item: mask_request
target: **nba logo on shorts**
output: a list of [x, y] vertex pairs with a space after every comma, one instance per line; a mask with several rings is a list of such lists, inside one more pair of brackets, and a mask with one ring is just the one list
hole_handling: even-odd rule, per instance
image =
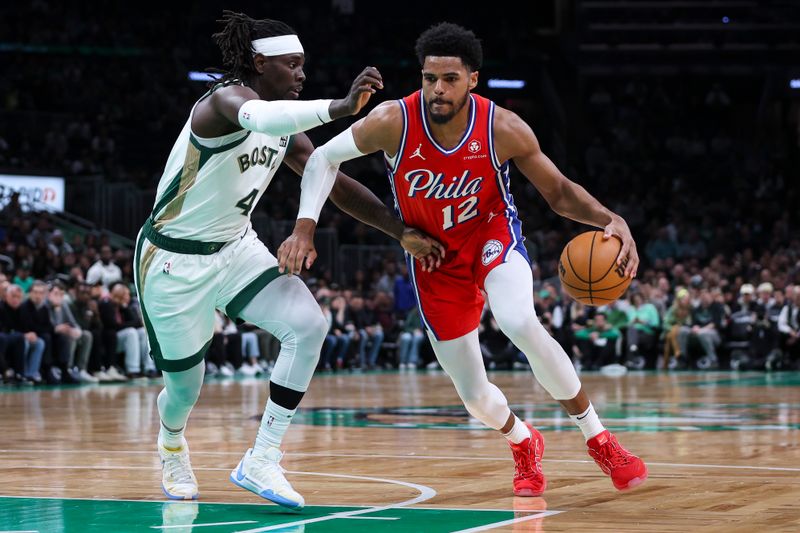
[[502, 243], [496, 240], [492, 239], [492, 240], [487, 241], [483, 248], [481, 256], [483, 265], [486, 266], [496, 259], [502, 252], [504, 247]]

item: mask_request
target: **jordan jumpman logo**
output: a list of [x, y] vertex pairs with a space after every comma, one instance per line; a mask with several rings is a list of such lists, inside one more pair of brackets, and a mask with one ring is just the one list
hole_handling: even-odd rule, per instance
[[412, 154], [409, 158], [410, 159], [414, 157], [418, 157], [423, 160], [427, 159], [421, 154], [421, 142], [418, 147]]

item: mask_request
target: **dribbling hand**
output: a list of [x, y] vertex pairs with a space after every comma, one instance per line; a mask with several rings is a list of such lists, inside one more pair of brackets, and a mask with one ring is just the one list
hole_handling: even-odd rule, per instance
[[431, 272], [440, 266], [445, 254], [445, 249], [442, 244], [414, 228], [405, 228], [401, 237], [400, 243], [403, 248], [416, 259], [420, 262], [424, 271]]
[[640, 262], [636, 245], [626, 221], [620, 217], [615, 215], [611, 223], [604, 228], [604, 234], [603, 239], [606, 240], [613, 236], [619, 238], [622, 243], [619, 254], [616, 261], [617, 265], [624, 265], [625, 270], [624, 273], [625, 277], [635, 278], [638, 270], [639, 261]]

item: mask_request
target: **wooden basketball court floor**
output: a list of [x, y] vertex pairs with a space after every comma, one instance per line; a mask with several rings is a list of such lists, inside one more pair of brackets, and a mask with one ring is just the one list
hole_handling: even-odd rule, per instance
[[267, 392], [265, 379], [208, 381], [190, 422], [188, 436], [201, 493], [199, 502], [167, 502], [162, 495], [154, 442], [159, 423], [154, 404], [161, 385], [157, 380], [136, 384], [30, 389], [0, 388], [0, 531], [81, 532], [180, 532], [345, 531], [349, 532], [602, 531], [708, 532], [800, 531], [800, 373], [633, 373], [619, 378], [584, 372], [582, 379], [607, 426], [617, 433], [623, 444], [649, 462], [648, 483], [632, 491], [619, 494], [586, 454], [581, 435], [554, 401], [537, 385], [529, 372], [495, 372], [490, 376], [506, 393], [515, 410], [542, 430], [546, 440], [544, 464], [549, 486], [543, 498], [515, 498], [511, 493], [512, 460], [504, 438], [467, 417], [446, 375], [440, 372], [317, 375], [286, 438], [283, 464], [293, 485], [306, 497], [307, 508], [296, 514], [267, 503], [228, 482], [228, 475], [255, 437]]

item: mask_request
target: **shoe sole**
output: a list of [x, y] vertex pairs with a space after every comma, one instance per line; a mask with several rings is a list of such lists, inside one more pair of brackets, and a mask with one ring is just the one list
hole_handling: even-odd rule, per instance
[[194, 494], [193, 496], [182, 496], [170, 494], [166, 489], [162, 483], [161, 487], [163, 492], [168, 499], [173, 500], [197, 500], [199, 497], [199, 492]]
[[615, 484], [615, 488], [620, 491], [627, 491], [635, 488], [643, 484], [647, 480], [648, 476], [648, 472], [646, 471], [642, 476], [636, 477], [632, 479], [624, 486], [620, 487]]
[[514, 495], [522, 497], [539, 497], [543, 495], [545, 488], [546, 490], [546, 485], [541, 491], [535, 491], [531, 489], [524, 489], [514, 490]]
[[236, 475], [241, 465], [239, 465], [229, 476], [230, 481], [236, 485], [257, 495], [265, 499], [288, 509], [299, 511], [303, 509], [304, 505], [284, 498], [269, 489], [261, 490], [244, 476], [241, 480]]

